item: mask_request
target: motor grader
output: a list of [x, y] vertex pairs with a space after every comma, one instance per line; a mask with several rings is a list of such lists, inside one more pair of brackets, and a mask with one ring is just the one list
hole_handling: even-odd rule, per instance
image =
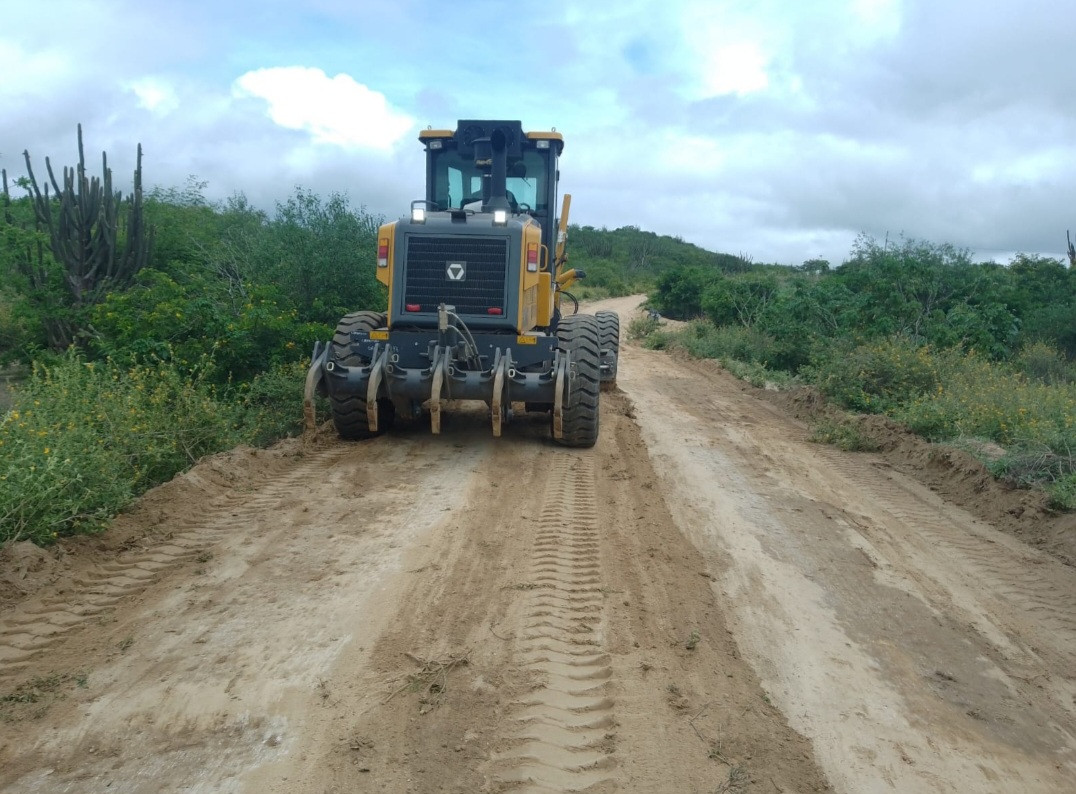
[[412, 202], [410, 215], [378, 228], [376, 276], [388, 288], [388, 306], [385, 312], [356, 311], [342, 318], [331, 341], [315, 345], [304, 394], [308, 427], [315, 423], [314, 393], [327, 397], [336, 429], [343, 439], [366, 439], [388, 428], [396, 418], [428, 419], [433, 433], [440, 433], [442, 408], [451, 400], [481, 400], [487, 404], [495, 437], [514, 416], [513, 405], [548, 414], [553, 440], [570, 447], [590, 447], [598, 440], [600, 388], [615, 383], [619, 342], [619, 318], [613, 311], [582, 315], [568, 288], [585, 273], [567, 267], [566, 240], [571, 195], [564, 194], [558, 220], [556, 209], [563, 136], [555, 131], [525, 132], [518, 120], [460, 120], [455, 130], [424, 129], [418, 137], [426, 152], [426, 197]]

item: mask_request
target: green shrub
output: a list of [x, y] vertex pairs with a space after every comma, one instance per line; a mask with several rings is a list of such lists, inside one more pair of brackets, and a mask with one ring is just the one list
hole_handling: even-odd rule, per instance
[[919, 395], [930, 394], [938, 389], [940, 382], [939, 363], [935, 353], [925, 346], [919, 346], [898, 336], [874, 343], [855, 347], [837, 346], [824, 350], [806, 370], [807, 377], [818, 386], [821, 391], [846, 407], [870, 413], [890, 412]]
[[1076, 384], [1054, 386], [1032, 381], [1001, 366], [973, 356], [950, 360], [950, 366], [945, 367], [938, 386], [933, 392], [921, 394], [891, 411], [894, 417], [928, 438], [938, 439], [968, 436], [986, 438], [1007, 446], [1014, 444], [1040, 444], [1056, 451], [1076, 447]]
[[691, 332], [683, 336], [683, 344], [692, 354], [699, 357], [720, 359], [729, 358], [739, 361], [767, 365], [775, 352], [776, 348], [773, 338], [766, 334], [753, 328], [740, 326], [725, 326], [717, 327], [705, 321], [695, 321], [689, 327]]
[[1047, 489], [1050, 496], [1050, 506], [1055, 509], [1067, 511], [1072, 511], [1076, 510], [1076, 474], [1071, 474], [1055, 482]]
[[639, 315], [631, 320], [628, 326], [628, 339], [639, 340], [646, 339], [659, 330], [660, 326], [660, 320], [644, 315]]
[[258, 376], [248, 384], [244, 384], [238, 389], [241, 396], [241, 431], [245, 442], [258, 446], [264, 446], [286, 436], [301, 434], [303, 418], [303, 395], [308, 362], [304, 360], [283, 363]]
[[[774, 341], [767, 335], [753, 329], [736, 326], [715, 327], [710, 321], [699, 319], [691, 322], [675, 330], [659, 329], [653, 330], [645, 337], [644, 346], [650, 349], [681, 349], [693, 357], [715, 359], [727, 370], [736, 376], [758, 387], [788, 385], [794, 378], [787, 373], [769, 368], [767, 358], [774, 348]], [[640, 320], [640, 329], [644, 329], [643, 322], [652, 322]]]
[[1076, 458], [1067, 451], [1060, 453], [1041, 443], [1025, 443], [1014, 445], [995, 461], [989, 462], [987, 466], [995, 476], [1017, 486], [1026, 487], [1048, 483], [1056, 483], [1076, 474]]
[[126, 365], [150, 356], [173, 362], [182, 370], [205, 366], [206, 360], [212, 362], [212, 371], [201, 374], [222, 384], [231, 379], [248, 380], [280, 363], [295, 358], [298, 350], [305, 350], [316, 339], [329, 338], [331, 328], [299, 321], [297, 310], [287, 308], [275, 287], [227, 283], [197, 271], [181, 280], [149, 268], [140, 273], [137, 284], [128, 290], [111, 294], [94, 311], [94, 326], [99, 336], [93, 341], [93, 352]]
[[778, 370], [772, 370], [761, 364], [753, 362], [746, 362], [727, 357], [722, 357], [718, 359], [722, 367], [738, 378], [746, 381], [758, 388], [776, 388], [781, 389], [790, 387], [797, 381], [794, 377], [785, 372]]
[[1040, 340], [1026, 345], [1012, 361], [1013, 368], [1028, 378], [1048, 384], [1076, 383], [1076, 366], [1070, 362], [1053, 346]]
[[124, 369], [111, 362], [87, 362], [72, 351], [52, 365], [39, 365], [15, 395], [15, 406], [0, 420], [0, 543], [22, 537], [44, 544], [61, 535], [103, 529], [108, 519], [146, 489], [167, 480], [202, 456], [238, 444], [240, 411], [203, 379], [210, 364], [197, 365], [190, 377], [168, 362], [153, 359]]

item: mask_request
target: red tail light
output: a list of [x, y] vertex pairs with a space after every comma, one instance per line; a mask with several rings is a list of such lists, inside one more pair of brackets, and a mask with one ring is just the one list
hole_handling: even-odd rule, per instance
[[411, 312], [421, 312], [421, 304], [406, 304], [405, 307], [406, 311]]
[[537, 272], [538, 268], [539, 248], [538, 243], [529, 243], [527, 249], [527, 272]]
[[388, 267], [388, 255], [389, 247], [387, 238], [380, 238], [379, 240], [377, 258], [377, 263], [378, 267]]
[[498, 307], [491, 307], [486, 310], [489, 315], [496, 315], [498, 316], [503, 314], [503, 309]]

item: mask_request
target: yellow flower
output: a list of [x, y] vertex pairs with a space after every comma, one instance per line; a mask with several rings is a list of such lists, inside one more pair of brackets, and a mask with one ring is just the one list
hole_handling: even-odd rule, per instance
[[46, 455], [50, 454], [51, 449], [49, 447], [45, 447], [43, 451], [44, 454]]

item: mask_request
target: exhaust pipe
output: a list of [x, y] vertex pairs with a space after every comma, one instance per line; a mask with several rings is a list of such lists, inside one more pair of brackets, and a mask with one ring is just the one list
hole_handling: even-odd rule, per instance
[[506, 178], [507, 168], [507, 138], [502, 130], [496, 128], [488, 138], [482, 138], [475, 141], [475, 165], [481, 167], [490, 167], [490, 172], [483, 174], [483, 212], [491, 212], [498, 209], [511, 211], [511, 206], [507, 198]]

